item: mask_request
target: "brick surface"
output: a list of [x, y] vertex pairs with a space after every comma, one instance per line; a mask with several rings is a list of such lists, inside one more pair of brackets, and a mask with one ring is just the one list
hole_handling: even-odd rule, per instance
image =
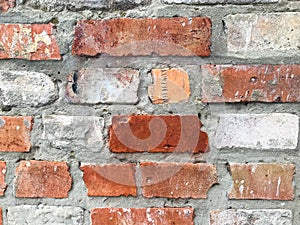
[[0, 119], [0, 152], [29, 152], [30, 150], [31, 145], [30, 140], [30, 133], [32, 129], [33, 125], [33, 117], [27, 116], [24, 117], [20, 116], [1, 116]]
[[129, 224], [138, 224], [153, 225], [151, 224], [160, 225], [164, 225], [168, 224], [177, 225], [193, 225], [193, 217], [194, 211], [190, 208], [95, 208], [91, 210], [91, 215], [92, 225], [100, 225], [104, 224], [106, 225]]
[[236, 224], [240, 225], [244, 224], [251, 225], [280, 225], [278, 224], [292, 225], [292, 211], [283, 209], [265, 209], [249, 210], [245, 210], [239, 209], [237, 210], [214, 211], [210, 215], [210, 225], [219, 225]]
[[135, 178], [135, 164], [123, 164], [119, 165], [115, 164], [108, 164], [106, 165], [83, 165], [79, 168], [83, 171], [83, 179], [88, 190], [88, 196], [127, 196], [131, 195], [132, 196], [136, 196], [137, 192]]
[[169, 103], [188, 102], [190, 94], [189, 79], [188, 74], [183, 70], [178, 68], [174, 68], [170, 69], [153, 69], [152, 72], [153, 85], [148, 87], [148, 93], [152, 103], [156, 104]]
[[14, 0], [0, 0], [0, 13], [3, 12], [9, 11], [7, 10], [14, 7], [15, 7], [16, 1]]
[[286, 56], [297, 55], [299, 52], [300, 41], [299, 37], [300, 29], [299, 25], [300, 21], [300, 12], [288, 12], [286, 13], [275, 13], [253, 14], [243, 14], [229, 15], [225, 18], [225, 22], [227, 37], [227, 45], [229, 54], [231, 54], [247, 58], [272, 57], [282, 55]]
[[240, 147], [256, 149], [294, 149], [297, 147], [299, 127], [299, 119], [296, 115], [284, 113], [273, 113], [271, 114], [226, 114], [220, 115], [219, 123], [214, 140], [214, 145], [218, 148], [233, 147], [235, 148]]
[[112, 120], [112, 125], [110, 129], [109, 146], [112, 152], [165, 152], [163, 153], [172, 152], [184, 152], [189, 151], [195, 153], [208, 151], [208, 137], [207, 133], [200, 131], [202, 125], [197, 116], [163, 116], [141, 115], [133, 115], [131, 116], [114, 116]]
[[261, 3], [259, 4], [266, 3], [275, 3], [279, 1], [280, 0], [162, 0], [164, 3], [169, 4], [196, 4], [194, 5], [203, 4], [241, 4], [252, 4]]
[[[5, 192], [7, 186], [5, 182], [6, 168], [6, 162], [0, 161], [0, 196], [4, 196], [4, 192]], [[2, 218], [2, 214], [1, 216], [0, 218]], [[0, 224], [2, 224], [1, 222]]]
[[84, 219], [83, 215], [83, 211], [80, 207], [63, 206], [65, 207], [60, 206], [28, 205], [21, 205], [19, 206], [8, 207], [7, 216], [7, 225], [22, 225], [26, 224], [37, 225], [78, 225], [83, 225]]
[[14, 186], [15, 192], [16, 197], [25, 198], [34, 198], [38, 197], [55, 198], [67, 198], [69, 190], [71, 189], [72, 179], [68, 170], [69, 169], [68, 165], [64, 162], [59, 162], [37, 161], [32, 160], [30, 161], [21, 161], [20, 164], [16, 170], [16, 177]]
[[50, 77], [42, 73], [21, 71], [6, 71], [0, 70], [0, 90], [1, 88], [0, 97], [0, 101], [3, 106], [14, 107], [37, 107], [45, 105], [50, 103], [54, 101], [58, 98], [58, 91], [56, 86]]
[[284, 165], [282, 164], [236, 164], [232, 163], [234, 164], [230, 164], [230, 170], [232, 177], [233, 183], [233, 187], [229, 195], [229, 199], [254, 199], [287, 200], [294, 200], [293, 181], [293, 176], [295, 172], [295, 166], [291, 164]]
[[127, 104], [134, 104], [138, 102], [138, 95], [137, 95], [139, 84], [139, 70], [120, 68], [100, 68], [94, 65], [93, 65], [79, 71], [75, 71], [68, 76], [68, 80], [66, 90], [66, 95], [68, 100], [73, 103], [77, 103], [92, 104], [102, 103]]
[[127, 18], [104, 20], [79, 21], [76, 27], [72, 53], [78, 55], [83, 55], [94, 56], [100, 54], [107, 54], [115, 56], [140, 56], [156, 54], [163, 56], [169, 55], [190, 56], [210, 56], [210, 50], [211, 23], [209, 18], [202, 18], [198, 17], [190, 19], [175, 17], [173, 18], [159, 18], [133, 19]]
[[170, 163], [141, 162], [143, 196], [149, 198], [155, 197], [176, 198], [207, 198], [207, 193], [211, 186], [217, 183], [217, 176], [216, 167], [210, 164], [196, 164]]
[[55, 36], [52, 34], [53, 28], [51, 24], [0, 24], [0, 59], [15, 58], [31, 60], [60, 60], [61, 58], [58, 44], [57, 44]]
[[202, 67], [202, 75], [203, 79], [202, 86], [202, 102], [234, 102], [247, 101], [251, 102], [255, 101], [264, 102], [300, 102], [300, 65], [240, 65], [236, 66], [228, 65], [207, 65]]

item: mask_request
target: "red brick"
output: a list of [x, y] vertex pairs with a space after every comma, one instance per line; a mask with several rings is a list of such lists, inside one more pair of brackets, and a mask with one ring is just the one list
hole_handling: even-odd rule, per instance
[[233, 183], [233, 187], [229, 195], [229, 199], [258, 199], [281, 200], [294, 200], [293, 181], [293, 176], [295, 172], [295, 166], [291, 164], [285, 164], [287, 165], [279, 164], [230, 164], [230, 170], [232, 177]]
[[193, 220], [194, 210], [191, 208], [95, 208], [91, 210], [91, 215], [92, 225], [113, 225], [128, 224], [143, 225], [179, 225], [194, 225]]
[[172, 18], [147, 18], [141, 19], [121, 18], [106, 20], [83, 20], [78, 22], [75, 31], [75, 37], [72, 50], [73, 54], [80, 55], [94, 56], [100, 54], [108, 54], [114, 56], [132, 56], [157, 54], [163, 56], [171, 55], [190, 56], [210, 56], [210, 50], [211, 22], [209, 18], [183, 18], [176, 17]]
[[20, 116], [1, 116], [0, 119], [0, 151], [3, 152], [29, 152], [30, 150], [31, 145], [30, 140], [30, 133], [32, 129], [33, 123], [33, 117], [27, 116], [24, 117]]
[[210, 164], [195, 164], [185, 163], [187, 164], [179, 163], [164, 163], [146, 162], [141, 163], [142, 178], [143, 196], [149, 198], [155, 197], [176, 198], [207, 198], [207, 193], [211, 186], [217, 183], [217, 176], [216, 167]]
[[4, 224], [3, 223], [3, 217], [2, 208], [0, 208], [0, 225]]
[[7, 186], [5, 182], [6, 166], [6, 162], [0, 161], [0, 196], [3, 196]]
[[165, 116], [139, 115], [133, 115], [131, 116], [114, 116], [112, 120], [112, 125], [110, 128], [110, 137], [109, 144], [112, 152], [162, 152], [166, 153], [171, 152], [185, 152], [189, 151], [195, 153], [208, 151], [208, 137], [207, 133], [200, 131], [202, 125], [197, 116], [177, 116], [179, 115]]
[[84, 165], [79, 168], [84, 172], [83, 179], [88, 190], [88, 196], [129, 196], [129, 195], [133, 196], [137, 196], [137, 191], [135, 179], [135, 164], [109, 164], [105, 165]]
[[16, 197], [31, 198], [41, 197], [52, 198], [68, 198], [68, 193], [71, 188], [72, 183], [72, 179], [68, 170], [69, 169], [68, 165], [64, 162], [32, 161], [22, 161], [16, 170], [15, 191]]
[[53, 28], [52, 24], [0, 24], [0, 59], [15, 58], [21, 59], [36, 60], [60, 60], [61, 58], [58, 44], [57, 44], [55, 36], [52, 34]]
[[239, 65], [235, 66], [229, 65], [207, 65], [202, 67], [202, 75], [204, 76], [202, 90], [203, 88], [203, 95], [202, 102], [239, 102], [243, 101], [254, 102], [300, 102], [300, 65]]
[[15, 0], [0, 0], [0, 12], [4, 12], [8, 11], [9, 8], [11, 8], [15, 7]]

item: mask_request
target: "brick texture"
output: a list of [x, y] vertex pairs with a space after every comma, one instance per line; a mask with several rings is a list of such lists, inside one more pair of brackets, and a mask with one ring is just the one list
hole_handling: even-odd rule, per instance
[[0, 208], [0, 225], [3, 225], [3, 217], [2, 208]]
[[[0, 161], [0, 196], [3, 196], [7, 186], [5, 182], [6, 168], [6, 162]], [[2, 216], [1, 217], [2, 219]]]
[[76, 27], [75, 33], [75, 37], [72, 50], [73, 54], [93, 56], [100, 54], [106, 54], [116, 56], [140, 56], [156, 54], [163, 56], [169, 55], [190, 56], [210, 56], [210, 50], [211, 23], [209, 18], [202, 18], [198, 17], [190, 19], [189, 18], [161, 18], [151, 19], [153, 18], [137, 19], [123, 18], [119, 19], [101, 20], [79, 21]]
[[32, 160], [30, 161], [22, 161], [16, 170], [16, 177], [14, 186], [15, 192], [16, 197], [25, 198], [35, 198], [39, 197], [52, 198], [67, 198], [69, 190], [71, 189], [72, 179], [68, 170], [69, 168], [67, 164], [63, 162], [59, 162], [37, 161]]
[[15, 0], [0, 0], [0, 13], [3, 12], [9, 11], [7, 10], [10, 8], [16, 7], [15, 6]]
[[112, 120], [112, 125], [110, 129], [109, 145], [112, 152], [146, 152], [144, 151], [153, 152], [184, 152], [189, 151], [194, 153], [205, 152], [208, 150], [208, 136], [205, 132], [199, 131], [202, 125], [197, 116], [163, 116], [141, 115], [134, 115], [130, 116], [114, 116]]

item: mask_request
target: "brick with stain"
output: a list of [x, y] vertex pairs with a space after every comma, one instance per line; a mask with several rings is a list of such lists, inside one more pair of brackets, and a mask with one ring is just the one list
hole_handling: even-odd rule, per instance
[[231, 163], [229, 167], [233, 182], [233, 187], [229, 194], [229, 199], [257, 199], [280, 200], [294, 200], [293, 178], [295, 171], [295, 166], [292, 164], [264, 164], [260, 163], [256, 164], [241, 164]]
[[110, 128], [109, 143], [111, 151], [119, 153], [124, 152], [161, 152], [165, 153], [172, 152], [191, 152], [196, 153], [208, 151], [208, 134], [200, 130], [202, 125], [198, 117], [193, 115], [187, 116], [181, 116], [177, 115], [165, 116], [141, 115], [135, 115], [127, 116], [114, 116], [112, 120], [112, 124]]
[[0, 13], [3, 12], [9, 11], [7, 10], [14, 7], [15, 7], [16, 3], [16, 1], [14, 0], [0, 0]]
[[151, 224], [160, 225], [194, 225], [193, 221], [194, 211], [192, 208], [95, 208], [91, 210], [91, 217], [92, 225], [100, 225], [104, 224], [107, 225], [130, 224], [140, 224], [153, 225]]
[[52, 24], [0, 24], [0, 59], [9, 59], [14, 58], [32, 60], [60, 60], [61, 58], [59, 47], [55, 37], [52, 33], [53, 33], [53, 28]]
[[163, 56], [171, 55], [186, 56], [210, 56], [210, 50], [211, 22], [209, 18], [201, 17], [189, 18], [176, 17], [172, 18], [145, 18], [141, 19], [125, 18], [121, 18], [102, 20], [83, 20], [78, 22], [75, 31], [75, 38], [73, 44], [72, 53], [80, 56], [84, 55], [89, 56], [94, 56], [100, 54], [106, 54], [114, 56], [143, 56], [156, 54]]
[[5, 192], [7, 186], [5, 182], [6, 166], [6, 162], [2, 161], [0, 161], [0, 196], [4, 196], [4, 192]]

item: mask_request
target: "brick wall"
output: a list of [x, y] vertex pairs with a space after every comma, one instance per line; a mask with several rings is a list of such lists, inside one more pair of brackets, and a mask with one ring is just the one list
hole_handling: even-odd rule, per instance
[[0, 0], [0, 225], [47, 224], [101, 225], [142, 224], [153, 225], [298, 225], [300, 220], [299, 197], [299, 175], [300, 57], [300, 2], [284, 0], [81, 0]]

